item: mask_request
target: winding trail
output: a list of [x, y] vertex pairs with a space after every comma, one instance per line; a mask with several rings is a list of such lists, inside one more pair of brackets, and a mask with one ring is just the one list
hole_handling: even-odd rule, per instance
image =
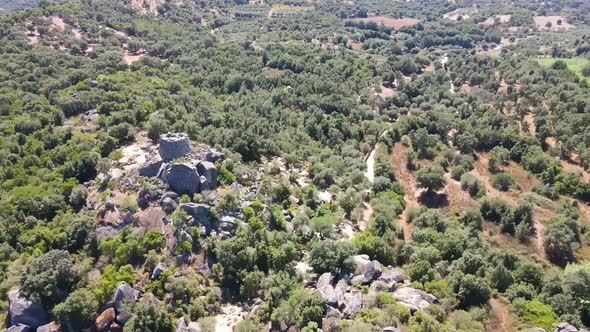
[[493, 332], [511, 332], [512, 330], [510, 320], [511, 322], [511, 315], [508, 309], [506, 304], [501, 300], [496, 298], [492, 298], [489, 302], [491, 309], [496, 315], [486, 323], [486, 327], [485, 331]]

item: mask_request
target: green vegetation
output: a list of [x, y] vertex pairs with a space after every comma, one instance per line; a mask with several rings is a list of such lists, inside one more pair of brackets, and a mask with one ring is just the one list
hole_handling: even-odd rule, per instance
[[552, 68], [556, 66], [556, 62], [560, 62], [565, 64], [565, 68], [560, 69], [566, 69], [570, 70], [575, 73], [581, 78], [589, 76], [584, 74], [584, 70], [590, 65], [590, 59], [583, 57], [576, 57], [574, 58], [539, 58], [533, 59], [540, 65], [546, 68]]

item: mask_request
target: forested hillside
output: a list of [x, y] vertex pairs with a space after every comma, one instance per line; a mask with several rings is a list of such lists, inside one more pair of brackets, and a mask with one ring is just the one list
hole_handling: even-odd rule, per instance
[[540, 2], [487, 0], [330, 1], [71, 0], [63, 2], [0, 2], [0, 158], [0, 300], [1, 328], [16, 331], [387, 331], [581, 331], [590, 327], [590, 5], [586, 0]]

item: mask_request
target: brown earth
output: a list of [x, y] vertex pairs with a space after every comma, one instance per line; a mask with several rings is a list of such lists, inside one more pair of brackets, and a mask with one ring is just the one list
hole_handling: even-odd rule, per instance
[[492, 298], [489, 302], [490, 306], [489, 318], [486, 322], [485, 327], [485, 332], [509, 332], [514, 330], [512, 327], [512, 318], [507, 304], [501, 299], [496, 298]]
[[400, 225], [404, 231], [404, 240], [410, 240], [413, 232], [413, 226], [407, 221], [407, 212], [409, 208], [419, 207], [418, 199], [420, 192], [417, 190], [415, 174], [407, 168], [407, 154], [406, 147], [398, 142], [393, 147], [390, 159], [390, 163], [394, 171], [396, 179], [404, 188], [405, 192], [404, 199], [406, 203], [406, 208], [400, 218]]

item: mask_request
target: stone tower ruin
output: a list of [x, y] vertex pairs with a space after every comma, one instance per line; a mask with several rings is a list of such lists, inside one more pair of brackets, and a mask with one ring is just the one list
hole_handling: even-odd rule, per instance
[[185, 156], [191, 152], [191, 147], [189, 138], [186, 133], [168, 133], [160, 135], [159, 148], [159, 153], [163, 161], [167, 162], [172, 160], [178, 158]]

